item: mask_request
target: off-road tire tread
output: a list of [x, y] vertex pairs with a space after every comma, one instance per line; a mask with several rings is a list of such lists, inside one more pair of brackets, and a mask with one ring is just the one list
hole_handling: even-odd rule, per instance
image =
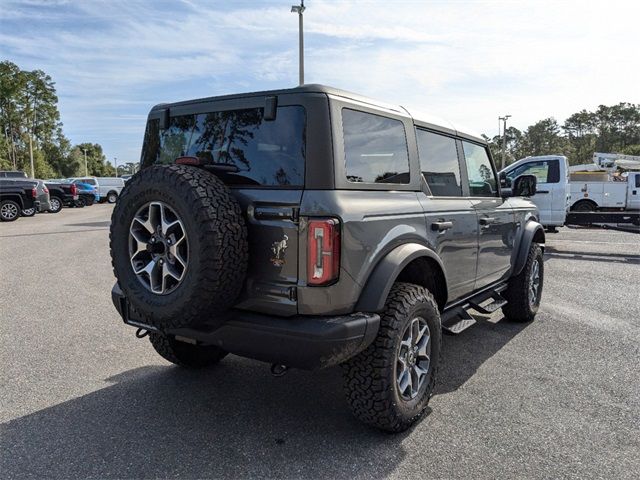
[[542, 260], [542, 248], [536, 243], [532, 243], [525, 265], [519, 274], [510, 278], [507, 289], [502, 294], [507, 301], [506, 305], [502, 307], [502, 311], [505, 317], [510, 321], [523, 323], [533, 321], [538, 311], [538, 306], [533, 309], [530, 307], [528, 298], [528, 280], [531, 267], [536, 258], [540, 257], [540, 290], [538, 294], [538, 305], [543, 291], [544, 279], [544, 263]]
[[[391, 432], [399, 432], [407, 429], [423, 415], [435, 384], [439, 362], [439, 358], [432, 358], [432, 375], [425, 391], [425, 400], [416, 414], [409, 418], [403, 418], [397, 413], [394, 397], [395, 386], [387, 376], [389, 369], [395, 369], [395, 341], [402, 333], [403, 322], [412, 305], [423, 303], [431, 310], [431, 314], [437, 317], [438, 328], [440, 325], [440, 318], [437, 303], [431, 293], [423, 287], [408, 283], [396, 282], [389, 293], [381, 319], [380, 327], [376, 338], [373, 343], [362, 352], [342, 365], [345, 393], [350, 407], [354, 415], [363, 422], [379, 429]], [[441, 332], [439, 327], [437, 332], [432, 332], [432, 341], [437, 343], [438, 357], [441, 350]]]
[[149, 333], [149, 339], [151, 344], [157, 353], [167, 361], [185, 368], [194, 369], [205, 368], [218, 363], [229, 353], [218, 347], [210, 345], [205, 346], [201, 345], [194, 345], [178, 341], [171, 337], [157, 333]]
[[[141, 315], [146, 323], [161, 329], [178, 328], [194, 324], [203, 319], [209, 320], [213, 313], [223, 323], [224, 312], [235, 303], [241, 292], [248, 265], [248, 253], [247, 230], [240, 206], [223, 182], [213, 174], [195, 167], [179, 165], [149, 167], [137, 173], [126, 183], [113, 210], [110, 234], [110, 244], [113, 270], [117, 279], [121, 279], [115, 256], [121, 254], [114, 247], [114, 224], [117, 218], [125, 213], [137, 195], [150, 185], [163, 184], [182, 194], [188, 205], [189, 212], [198, 226], [197, 231], [187, 231], [188, 236], [197, 238], [203, 255], [199, 264], [189, 263], [189, 269], [197, 269], [195, 282], [179, 315], [158, 321], [158, 316], [161, 312], [155, 311], [140, 298], [128, 294], [125, 283], [119, 281], [119, 285], [135, 307], [143, 303], [142, 308], [136, 308], [137, 313]], [[135, 210], [142, 206], [135, 204]], [[127, 262], [125, 268], [130, 268]]]

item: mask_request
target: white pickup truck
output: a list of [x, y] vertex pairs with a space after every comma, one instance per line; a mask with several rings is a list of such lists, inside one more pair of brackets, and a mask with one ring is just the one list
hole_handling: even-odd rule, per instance
[[558, 155], [524, 157], [500, 171], [501, 186], [508, 189], [515, 178], [525, 174], [534, 174], [538, 181], [536, 194], [532, 199], [539, 209], [541, 223], [546, 227], [555, 227], [565, 225], [568, 211], [579, 212], [623, 212], [640, 210], [640, 172], [629, 172], [614, 182], [608, 172], [574, 172], [570, 174], [567, 157]]

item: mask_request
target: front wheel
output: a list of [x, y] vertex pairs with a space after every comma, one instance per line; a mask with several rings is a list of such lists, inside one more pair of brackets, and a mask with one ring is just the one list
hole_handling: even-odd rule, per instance
[[544, 266], [542, 250], [538, 244], [532, 243], [524, 268], [518, 275], [514, 276], [509, 280], [508, 287], [503, 294], [508, 303], [502, 309], [503, 313], [508, 320], [519, 322], [528, 322], [534, 319], [538, 311], [542, 294], [544, 274]]
[[36, 209], [34, 207], [27, 209], [23, 209], [21, 212], [21, 216], [26, 217], [33, 217], [36, 213]]
[[343, 365], [345, 394], [355, 416], [365, 423], [385, 431], [399, 432], [408, 428], [421, 417], [426, 408], [434, 388], [439, 361], [441, 344], [441, 321], [438, 307], [431, 293], [423, 287], [407, 283], [395, 283], [389, 293], [376, 339], [369, 347]]
[[226, 356], [227, 352], [216, 346], [210, 345], [194, 345], [176, 340], [174, 336], [169, 336], [157, 333], [150, 333], [149, 336], [151, 344], [158, 354], [168, 361], [180, 366], [191, 369], [205, 368], [216, 364]]
[[109, 192], [107, 196], [107, 202], [111, 204], [112, 204], [116, 203], [118, 196], [116, 192]]

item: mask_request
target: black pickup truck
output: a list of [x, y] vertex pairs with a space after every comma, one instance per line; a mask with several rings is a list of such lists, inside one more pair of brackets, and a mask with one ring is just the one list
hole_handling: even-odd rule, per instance
[[14, 179], [10, 180], [0, 179], [0, 220], [4, 222], [14, 221], [20, 216], [22, 211], [32, 208], [40, 209], [39, 201], [36, 200], [37, 194], [36, 187], [37, 183], [32, 180], [26, 180], [22, 181]]
[[75, 184], [66, 182], [65, 183], [51, 182], [46, 182], [45, 185], [49, 189], [51, 209], [49, 211], [52, 213], [56, 213], [60, 211], [63, 206], [74, 206], [79, 197], [77, 187]]

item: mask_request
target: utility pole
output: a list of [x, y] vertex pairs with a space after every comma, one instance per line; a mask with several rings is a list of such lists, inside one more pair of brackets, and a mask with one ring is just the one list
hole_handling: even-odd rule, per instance
[[511, 115], [506, 115], [503, 117], [499, 117], [499, 122], [503, 120], [503, 125], [502, 134], [503, 132], [502, 153], [501, 166], [500, 170], [504, 169], [506, 161], [506, 133], [507, 129], [506, 125], [507, 119], [511, 117]]
[[118, 172], [117, 161], [117, 157], [114, 157], [115, 170], [115, 174], [117, 178], [118, 176]]
[[85, 149], [83, 149], [84, 154], [85, 166], [85, 176], [89, 177], [88, 176], [88, 172], [87, 159], [87, 150]]
[[33, 104], [34, 109], [33, 122], [32, 129], [29, 136], [29, 146], [30, 160], [31, 174], [31, 178], [35, 178], [35, 174], [33, 154], [33, 137], [35, 133], [36, 119], [36, 91], [34, 91], [34, 95]]
[[301, 1], [299, 6], [295, 5], [291, 7], [291, 13], [298, 13], [299, 19], [299, 84], [301, 87], [304, 83], [304, 50], [303, 27], [303, 13], [305, 10], [304, 1], [302, 0]]

